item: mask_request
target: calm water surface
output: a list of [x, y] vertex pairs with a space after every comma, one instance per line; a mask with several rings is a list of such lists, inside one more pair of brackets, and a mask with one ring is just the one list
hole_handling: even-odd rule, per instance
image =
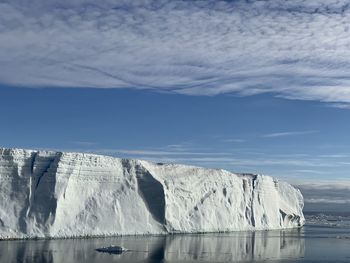
[[[312, 214], [307, 216], [308, 224], [301, 229], [282, 231], [237, 232], [226, 234], [215, 234], [187, 235], [127, 237], [76, 239], [46, 240], [0, 241], [0, 262], [88, 262], [182, 262], [313, 262], [350, 262], [350, 217], [335, 215]], [[111, 244], [125, 247], [131, 250], [119, 255], [97, 252], [96, 248], [112, 245]]]

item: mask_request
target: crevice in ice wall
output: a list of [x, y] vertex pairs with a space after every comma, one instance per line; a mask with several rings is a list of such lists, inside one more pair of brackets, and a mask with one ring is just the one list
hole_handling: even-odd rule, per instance
[[62, 154], [58, 152], [52, 159], [52, 156], [44, 157], [44, 162], [46, 165], [45, 169], [39, 173], [34, 194], [34, 202], [32, 212], [36, 219], [35, 222], [37, 225], [41, 226], [45, 233], [52, 224], [54, 220], [57, 206], [57, 198], [55, 194], [57, 168]]
[[249, 196], [250, 196], [250, 200], [249, 205], [248, 207], [250, 208], [249, 213], [248, 213], [251, 225], [254, 227], [256, 226], [255, 216], [254, 209], [254, 208], [255, 190], [257, 182], [257, 177], [256, 175], [252, 175], [252, 178], [250, 182], [251, 182], [251, 186], [249, 187], [248, 187], [251, 192]]
[[[25, 156], [21, 156], [24, 160], [16, 160], [18, 161], [13, 160], [17, 167], [17, 180], [13, 180], [12, 183], [16, 183], [17, 187], [12, 186], [14, 190], [13, 193], [20, 193], [22, 196], [15, 197], [17, 198], [15, 199], [22, 200], [26, 203], [22, 205], [22, 208], [19, 214], [18, 220], [19, 228], [22, 233], [27, 233], [27, 229], [28, 219], [27, 221], [28, 210], [30, 206], [31, 191], [32, 183], [32, 173], [31, 175], [33, 159], [35, 154], [36, 153], [32, 152], [29, 158], [25, 158]], [[18, 162], [23, 161], [21, 169]], [[12, 158], [14, 156], [8, 155]], [[11, 200], [15, 200], [12, 197]]]
[[38, 152], [32, 152], [31, 155], [31, 160], [30, 158], [31, 162], [31, 166], [30, 171], [31, 171], [31, 175], [34, 173], [35, 163], [36, 156], [38, 155]]
[[152, 215], [155, 220], [162, 224], [165, 224], [165, 198], [164, 194], [163, 185], [153, 177], [151, 173], [145, 168], [140, 165], [136, 165], [136, 177], [138, 184], [138, 188], [140, 196], [142, 197], [149, 211]]
[[283, 211], [280, 209], [279, 210], [282, 221], [282, 224], [280, 225], [283, 225], [283, 223], [287, 214]]
[[[35, 154], [32, 159], [31, 180], [29, 200], [29, 203], [26, 214], [27, 221], [27, 225], [31, 225], [30, 229], [40, 228], [41, 231], [45, 234], [54, 221], [57, 204], [57, 200], [55, 196], [56, 176], [58, 164], [62, 153], [55, 153], [52, 155], [48, 154], [43, 156], [39, 154]], [[28, 228], [25, 233], [30, 234]]]

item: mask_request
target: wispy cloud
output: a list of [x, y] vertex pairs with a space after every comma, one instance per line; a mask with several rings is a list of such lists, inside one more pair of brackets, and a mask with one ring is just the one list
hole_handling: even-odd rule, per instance
[[0, 84], [34, 87], [134, 88], [194, 95], [213, 95], [227, 93], [235, 93], [245, 96], [263, 93], [270, 93], [283, 98], [322, 101], [339, 108], [350, 108], [350, 78], [348, 73], [350, 69], [350, 43], [348, 23], [350, 19], [349, 0], [319, 0], [309, 1], [303, 0], [289, 1], [281, 0], [259, 1], [177, 1], [163, 0], [134, 1], [86, 0], [57, 1], [33, 0], [29, 2], [19, 0], [3, 0], [0, 5]]
[[350, 162], [344, 162], [342, 159], [326, 158], [318, 156], [310, 156], [306, 154], [289, 154], [285, 155], [281, 154], [276, 155], [265, 153], [257, 154], [247, 149], [237, 149], [234, 151], [225, 151], [219, 152], [212, 149], [207, 151], [202, 151], [193, 146], [191, 148], [178, 150], [176, 146], [175, 149], [168, 149], [167, 146], [162, 148], [134, 149], [110, 149], [102, 148], [88, 149], [84, 148], [80, 149], [76, 149], [73, 151], [81, 151], [114, 156], [124, 158], [142, 159], [157, 162], [165, 162], [189, 164], [211, 167], [219, 167], [234, 171], [239, 171], [242, 167], [246, 167], [255, 171], [268, 174], [269, 168], [276, 168], [283, 169], [286, 173], [297, 175], [317, 175], [324, 174], [328, 175], [329, 171], [323, 169], [335, 169], [338, 167], [346, 167], [350, 165]]
[[350, 158], [350, 154], [325, 154], [323, 155], [319, 155], [319, 157], [324, 158], [341, 158], [339, 159], [344, 158]]
[[319, 132], [314, 130], [310, 130], [308, 131], [294, 131], [284, 132], [270, 133], [262, 135], [261, 137], [266, 138], [274, 138], [278, 137], [295, 136], [311, 134]]
[[198, 147], [194, 147], [193, 143], [188, 141], [189, 142], [185, 142], [174, 144], [170, 144], [160, 148], [162, 150], [166, 150], [184, 152], [194, 150], [198, 150]]
[[300, 174], [313, 174], [318, 175], [327, 174], [327, 172], [318, 170], [306, 169], [298, 169], [300, 170], [296, 170], [294, 171]]
[[222, 139], [222, 142], [233, 143], [243, 143], [247, 141], [244, 139], [234, 138], [230, 138], [228, 139]]
[[350, 109], [350, 103], [331, 103], [333, 104], [329, 104], [329, 106], [336, 108], [343, 109]]
[[192, 155], [190, 156], [220, 156], [227, 155], [230, 153], [224, 152], [200, 152], [196, 151], [192, 152], [186, 151], [181, 150], [181, 151], [178, 150], [170, 151], [147, 149], [95, 149], [90, 151], [92, 151], [92, 152], [108, 154], [121, 154], [139, 156], [167, 156], [171, 155], [184, 156]]

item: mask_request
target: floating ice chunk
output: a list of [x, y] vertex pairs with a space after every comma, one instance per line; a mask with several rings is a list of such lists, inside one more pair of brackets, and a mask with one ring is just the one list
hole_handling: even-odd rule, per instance
[[125, 247], [111, 245], [111, 246], [99, 248], [95, 249], [97, 250], [95, 251], [102, 252], [113, 254], [120, 254], [124, 252], [129, 251], [128, 249], [124, 248]]

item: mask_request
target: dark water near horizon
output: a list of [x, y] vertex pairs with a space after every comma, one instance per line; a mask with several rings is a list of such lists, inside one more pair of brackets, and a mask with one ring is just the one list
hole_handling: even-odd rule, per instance
[[[0, 241], [0, 262], [68, 262], [85, 262], [89, 263], [96, 262], [215, 262], [350, 262], [350, 213], [346, 212], [330, 213], [321, 213], [313, 212], [305, 214], [307, 221], [306, 227], [299, 229], [276, 231], [236, 232], [228, 233], [172, 235], [164, 236], [133, 236], [102, 238], [39, 240], [28, 240]], [[98, 252], [94, 249], [101, 247], [108, 246], [112, 244], [125, 247], [131, 250], [118, 255]]]

